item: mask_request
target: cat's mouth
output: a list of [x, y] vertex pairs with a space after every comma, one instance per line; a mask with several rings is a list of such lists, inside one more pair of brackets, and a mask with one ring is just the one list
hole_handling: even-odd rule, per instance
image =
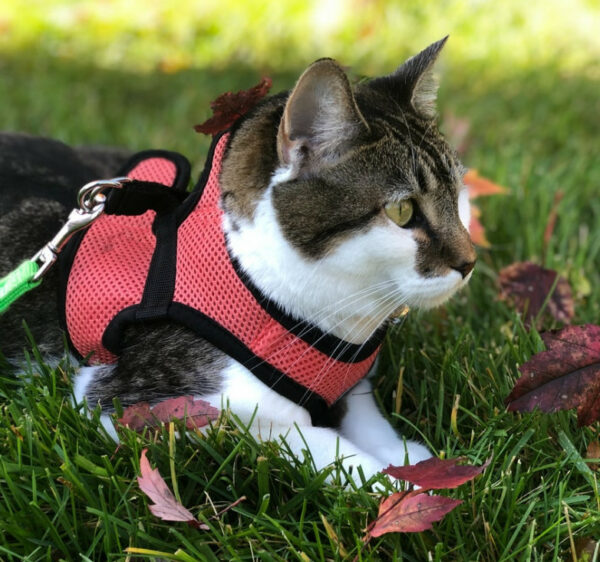
[[455, 271], [451, 271], [443, 276], [428, 278], [424, 278], [420, 276], [402, 280], [401, 289], [403, 299], [406, 305], [412, 308], [429, 309], [440, 306], [450, 299], [452, 296], [466, 285], [472, 276], [472, 270], [463, 278], [459, 272]]

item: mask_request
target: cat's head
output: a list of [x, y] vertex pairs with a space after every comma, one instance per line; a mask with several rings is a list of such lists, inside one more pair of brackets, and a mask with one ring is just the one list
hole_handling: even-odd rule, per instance
[[467, 228], [469, 220], [468, 197], [461, 178], [465, 170], [438, 130], [435, 118], [436, 87], [431, 74], [433, 65], [445, 42], [444, 38], [404, 63], [393, 74], [358, 84], [353, 90], [342, 68], [332, 59], [321, 59], [306, 69], [289, 95], [271, 98], [240, 125], [232, 140], [221, 177], [224, 193], [225, 225], [231, 250], [257, 285], [291, 313], [310, 320], [344, 338], [360, 341], [401, 305], [426, 308], [440, 305], [469, 280], [476, 258]]

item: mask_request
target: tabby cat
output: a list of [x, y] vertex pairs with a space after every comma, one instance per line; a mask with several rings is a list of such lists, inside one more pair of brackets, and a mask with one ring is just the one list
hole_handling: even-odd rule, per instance
[[[394, 73], [352, 86], [341, 67], [331, 59], [320, 59], [306, 69], [291, 92], [267, 98], [232, 128], [220, 171], [222, 222], [229, 253], [244, 277], [286, 317], [337, 342], [331, 351], [333, 362], [349, 348], [360, 354], [361, 346], [381, 334], [390, 316], [401, 307], [428, 308], [438, 306], [468, 282], [475, 262], [475, 253], [468, 233], [469, 203], [462, 179], [464, 168], [437, 129], [435, 114], [436, 89], [431, 69], [445, 42], [444, 38], [405, 62]], [[114, 433], [109, 415], [115, 395], [125, 405], [191, 394], [219, 407], [226, 405], [243, 421], [253, 420], [251, 430], [262, 439], [283, 437], [297, 456], [308, 447], [318, 469], [327, 466], [338, 454], [346, 467], [360, 465], [367, 477], [389, 464], [416, 463], [432, 456], [424, 445], [400, 438], [376, 407], [369, 382], [365, 377], [327, 408], [326, 423], [317, 422], [302, 400], [292, 400], [259, 377], [189, 327], [164, 319], [130, 324], [123, 333], [118, 363], [80, 367], [75, 380], [75, 398], [103, 406], [106, 427]], [[0, 160], [0, 180], [4, 178], [0, 200], [5, 212], [0, 218], [0, 275], [4, 274], [47, 242], [67, 214], [64, 205], [23, 192], [21, 186], [7, 180], [7, 159]], [[54, 270], [39, 288], [27, 295], [0, 319], [0, 346], [7, 358], [17, 357], [25, 339], [19, 323], [25, 318], [42, 351], [60, 357], [64, 339], [54, 317], [58, 315], [55, 298], [57, 275]], [[25, 165], [39, 185], [64, 182], [66, 157], [48, 164], [53, 173]], [[68, 156], [91, 174], [99, 172], [101, 155], [96, 155], [93, 172], [89, 154], [73, 151]], [[72, 164], [68, 184], [79, 185]], [[314, 380], [327, 379], [328, 371], [322, 368]], [[111, 155], [111, 163], [123, 160], [122, 155]], [[36, 159], [31, 153], [21, 158]], [[64, 192], [60, 198], [69, 205]]]

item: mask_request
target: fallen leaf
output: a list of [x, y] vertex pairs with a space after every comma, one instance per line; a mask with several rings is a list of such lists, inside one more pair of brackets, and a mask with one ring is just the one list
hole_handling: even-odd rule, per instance
[[187, 429], [195, 429], [206, 425], [211, 421], [215, 420], [220, 416], [220, 411], [212, 406], [206, 401], [194, 399], [194, 396], [184, 396], [165, 400], [159, 403], [152, 408], [152, 414], [156, 417], [158, 421], [166, 423], [175, 419], [185, 419]]
[[141, 431], [144, 427], [156, 425], [156, 421], [151, 411], [149, 403], [145, 402], [141, 402], [126, 408], [123, 413], [123, 416], [117, 420], [121, 424], [135, 431]]
[[123, 416], [116, 421], [135, 431], [141, 431], [146, 427], [155, 427], [163, 423], [167, 423], [175, 419], [185, 419], [187, 429], [196, 429], [206, 425], [211, 421], [217, 419], [220, 413], [218, 409], [204, 401], [195, 399], [190, 395], [164, 400], [151, 408], [147, 402], [143, 402], [130, 406], [124, 410]]
[[377, 537], [390, 532], [420, 532], [432, 528], [432, 523], [440, 520], [463, 501], [445, 497], [420, 493], [413, 495], [408, 495], [404, 492], [397, 492], [385, 498], [380, 505], [378, 516], [368, 533], [368, 537]]
[[475, 204], [471, 204], [471, 214], [469, 227], [469, 231], [473, 244], [485, 248], [489, 248], [490, 244], [486, 237], [484, 227], [480, 221], [481, 211]]
[[213, 111], [213, 116], [201, 124], [195, 126], [194, 129], [200, 133], [214, 135], [229, 128], [236, 120], [245, 114], [251, 109], [267, 94], [271, 87], [273, 81], [268, 77], [263, 77], [260, 83], [253, 87], [247, 90], [240, 91], [236, 93], [227, 92], [221, 95], [209, 105]]
[[490, 462], [489, 458], [482, 466], [476, 466], [465, 464], [458, 464], [465, 459], [463, 458], [448, 459], [444, 460], [434, 457], [433, 458], [420, 462], [415, 465], [399, 466], [395, 466], [391, 465], [382, 472], [398, 479], [407, 481], [424, 489], [440, 489], [444, 488], [449, 489], [455, 488], [479, 475], [486, 469]]
[[577, 409], [578, 415], [578, 423], [580, 427], [590, 425], [596, 421], [600, 420], [600, 365], [597, 365], [597, 375], [596, 380], [585, 389], [585, 393]]
[[541, 334], [547, 350], [536, 354], [519, 368], [521, 375], [505, 402], [509, 411], [529, 412], [537, 408], [547, 413], [565, 409], [578, 408], [578, 422], [580, 426], [590, 424], [600, 419], [600, 326], [588, 324], [579, 326], [569, 326], [560, 330], [545, 332]]
[[[591, 441], [587, 448], [586, 455], [586, 459], [592, 459], [600, 461], [600, 441]], [[600, 470], [600, 464], [596, 463], [590, 463], [589, 466], [592, 470]]]
[[204, 530], [210, 530], [207, 525], [199, 522], [190, 511], [185, 508], [180, 502], [178, 502], [157, 469], [152, 469], [146, 455], [147, 449], [143, 449], [140, 458], [140, 475], [137, 479], [140, 488], [154, 503], [149, 506], [150, 511], [156, 516], [165, 521], [178, 521], [185, 522], [197, 528]]
[[500, 293], [499, 298], [504, 301], [512, 302], [520, 312], [524, 314], [523, 322], [526, 326], [530, 326], [533, 319], [537, 317], [550, 293], [553, 290], [548, 300], [547, 309], [556, 320], [569, 324], [574, 315], [574, 305], [571, 288], [567, 280], [555, 271], [544, 268], [531, 262], [516, 262], [502, 269], [499, 274]]
[[595, 560], [594, 555], [598, 546], [598, 542], [594, 538], [588, 537], [583, 537], [575, 540], [575, 547], [577, 559], [578, 562], [592, 562]]
[[[476, 169], [469, 169], [462, 180], [468, 190], [470, 200], [480, 197], [501, 194], [505, 194], [510, 190], [495, 183], [490, 180], [479, 175]], [[485, 235], [485, 230], [480, 220], [482, 214], [479, 208], [471, 202], [471, 218], [469, 227], [469, 231], [473, 243], [481, 247], [489, 247], [490, 245]]]
[[479, 175], [477, 170], [473, 169], [469, 169], [463, 178], [463, 183], [467, 186], [470, 199], [480, 198], [478, 197], [501, 194], [505, 194], [509, 192], [508, 188], [499, 185], [484, 177]]

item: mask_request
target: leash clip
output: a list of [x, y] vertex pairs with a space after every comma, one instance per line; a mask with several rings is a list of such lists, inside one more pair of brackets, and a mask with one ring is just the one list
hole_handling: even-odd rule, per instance
[[73, 235], [77, 232], [90, 226], [104, 211], [106, 200], [105, 189], [120, 188], [132, 179], [125, 177], [118, 177], [107, 180], [98, 180], [90, 182], [80, 189], [77, 198], [79, 207], [72, 210], [68, 217], [67, 221], [50, 242], [34, 255], [31, 261], [35, 262], [39, 268], [33, 278], [33, 282], [39, 281], [56, 261], [58, 254]]

